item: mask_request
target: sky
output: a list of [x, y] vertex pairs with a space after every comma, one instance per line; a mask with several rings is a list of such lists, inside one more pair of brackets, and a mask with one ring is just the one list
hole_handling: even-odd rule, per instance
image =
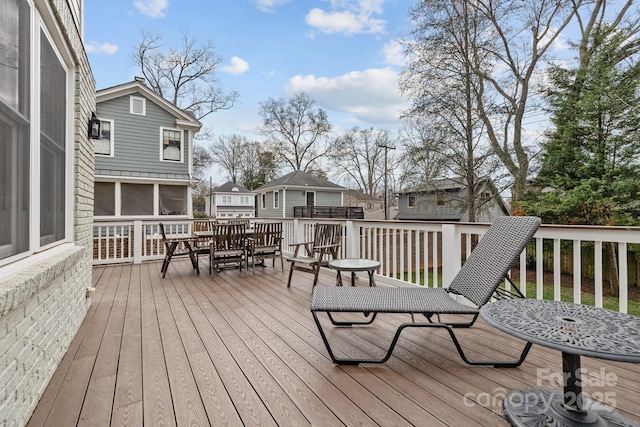
[[85, 43], [98, 90], [131, 81], [140, 73], [132, 64], [130, 56], [134, 47], [141, 39], [141, 30], [162, 34], [166, 45], [178, 45], [183, 30], [198, 40], [213, 42], [215, 52], [222, 60], [215, 73], [220, 87], [224, 92], [235, 91], [240, 94], [239, 103], [229, 110], [217, 112], [205, 119], [203, 124], [211, 129], [214, 136], [240, 134], [254, 140], [263, 139], [256, 130], [260, 127], [259, 104], [271, 98], [290, 98], [295, 94], [303, 91], [316, 101], [315, 107], [325, 110], [337, 133], [353, 127], [396, 130], [400, 128], [399, 113], [409, 105], [397, 90], [398, 74], [403, 69], [403, 60], [397, 40], [411, 31], [408, 15], [408, 9], [416, 3], [412, 0], [112, 0], [107, 1], [85, 0]]

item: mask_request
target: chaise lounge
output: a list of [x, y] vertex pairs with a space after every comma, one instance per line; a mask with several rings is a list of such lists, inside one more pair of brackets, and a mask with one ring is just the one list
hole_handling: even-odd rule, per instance
[[[337, 364], [357, 365], [363, 363], [384, 363], [390, 358], [401, 333], [406, 327], [433, 327], [447, 329], [461, 358], [470, 365], [485, 365], [497, 367], [517, 367], [523, 362], [531, 346], [528, 342], [517, 360], [471, 360], [467, 358], [454, 332], [454, 328], [467, 328], [473, 326], [479, 314], [479, 309], [493, 298], [499, 299], [524, 297], [514, 285], [511, 291], [499, 286], [506, 280], [511, 282], [508, 276], [509, 271], [539, 227], [540, 219], [536, 217], [498, 217], [477, 244], [448, 288], [402, 287], [334, 287], [316, 286], [312, 293], [311, 312], [332, 361]], [[398, 327], [386, 353], [382, 358], [345, 358], [336, 356], [318, 316], [320, 312], [325, 312], [334, 326], [370, 325], [379, 313], [405, 313], [411, 315], [411, 321], [403, 323]], [[332, 313], [364, 313], [364, 321], [338, 321]], [[441, 315], [461, 315], [470, 317], [468, 321], [447, 322], [441, 319]], [[455, 296], [464, 296], [471, 304], [458, 302]], [[425, 316], [426, 321], [415, 321], [415, 314]]]

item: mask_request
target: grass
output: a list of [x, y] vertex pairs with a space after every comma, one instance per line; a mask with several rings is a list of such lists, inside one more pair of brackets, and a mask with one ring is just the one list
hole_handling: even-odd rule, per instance
[[[603, 295], [603, 307], [615, 311], [619, 311], [619, 298], [611, 296]], [[628, 313], [636, 316], [640, 316], [640, 301], [636, 301], [628, 300], [627, 311]], [[565, 287], [561, 287], [561, 301], [573, 302], [573, 288]], [[581, 297], [581, 304], [595, 306], [595, 295], [591, 293], [582, 292]], [[553, 285], [543, 285], [543, 300], [554, 300], [554, 289]], [[536, 284], [531, 282], [527, 282], [527, 287], [526, 298], [536, 299]], [[416, 283], [416, 274], [414, 272], [409, 275], [409, 273], [405, 273], [403, 278], [397, 277], [399, 279], [413, 283]], [[420, 278], [418, 284], [424, 287], [424, 274], [420, 271]], [[427, 277], [430, 284], [434, 282], [432, 273], [430, 272]], [[441, 287], [442, 281], [442, 277], [438, 274], [438, 283]], [[518, 280], [513, 282], [518, 285]]]

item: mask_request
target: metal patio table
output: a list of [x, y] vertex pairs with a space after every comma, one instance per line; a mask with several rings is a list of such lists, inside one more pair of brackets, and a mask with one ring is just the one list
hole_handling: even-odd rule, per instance
[[368, 274], [370, 286], [376, 286], [374, 276], [375, 271], [380, 267], [380, 262], [374, 260], [361, 258], [342, 258], [331, 260], [328, 264], [330, 268], [337, 271], [336, 286], [342, 286], [342, 279], [341, 272], [345, 271], [347, 272], [351, 272], [351, 285], [355, 287], [355, 272], [367, 272]]
[[480, 313], [487, 323], [509, 334], [526, 341], [562, 351], [564, 392], [537, 387], [515, 390], [509, 393], [504, 400], [505, 413], [512, 425], [521, 426], [544, 425], [587, 425], [636, 425], [610, 408], [588, 399], [583, 395], [581, 379], [580, 356], [640, 364], [640, 317], [595, 307], [565, 302], [528, 299], [499, 300], [481, 307]]

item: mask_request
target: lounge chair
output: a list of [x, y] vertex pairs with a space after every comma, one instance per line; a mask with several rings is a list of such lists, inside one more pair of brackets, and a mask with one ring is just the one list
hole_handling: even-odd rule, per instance
[[[447, 329], [462, 359], [470, 365], [488, 365], [496, 367], [517, 367], [523, 362], [531, 346], [528, 342], [518, 360], [502, 361], [476, 361], [467, 358], [454, 332], [454, 328], [471, 327], [478, 317], [479, 309], [493, 298], [497, 299], [524, 297], [515, 285], [510, 292], [500, 285], [509, 279], [508, 272], [540, 225], [540, 219], [536, 217], [505, 217], [497, 218], [476, 246], [448, 288], [402, 287], [334, 287], [316, 286], [313, 291], [311, 306], [312, 314], [332, 361], [337, 364], [384, 363], [389, 359], [403, 329], [409, 327], [434, 327]], [[339, 358], [334, 354], [318, 316], [319, 312], [325, 312], [334, 326], [368, 325], [374, 321], [378, 313], [405, 313], [411, 315], [411, 321], [401, 324], [398, 328], [384, 357], [379, 359], [359, 358]], [[365, 321], [337, 321], [332, 314], [337, 312], [364, 313]], [[470, 316], [469, 321], [447, 322], [442, 320], [440, 315], [457, 315]], [[459, 302], [455, 299], [456, 295], [465, 296], [472, 305]], [[415, 321], [414, 314], [424, 315], [428, 321]]]

